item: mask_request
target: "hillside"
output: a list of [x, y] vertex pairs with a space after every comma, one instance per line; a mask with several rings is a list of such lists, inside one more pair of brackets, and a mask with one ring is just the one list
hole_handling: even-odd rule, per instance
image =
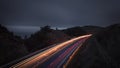
[[114, 24], [116, 25], [112, 25], [107, 27], [103, 30], [99, 32], [98, 32], [95, 34], [84, 43], [82, 47], [81, 47], [76, 55], [72, 61], [68, 66], [68, 68], [74, 68], [72, 67], [77, 68], [120, 68], [120, 52], [119, 54], [120, 50], [120, 24]]
[[27, 54], [28, 52], [25, 46], [24, 45], [22, 40], [19, 36], [15, 36], [13, 33], [8, 31], [7, 28], [3, 27], [5, 26], [0, 25], [0, 65], [2, 65], [12, 61], [21, 57]]
[[90, 26], [86, 26], [80, 27], [85, 31], [86, 31], [87, 34], [93, 34], [98, 32], [104, 29], [104, 27], [97, 26], [93, 26], [89, 25]]
[[48, 46], [58, 43], [68, 40], [70, 37], [61, 31], [57, 30], [54, 30], [49, 27], [51, 26], [45, 26], [41, 28], [41, 30], [31, 35], [31, 37], [26, 39], [25, 41], [25, 45], [26, 45], [29, 51], [29, 52], [33, 52], [37, 50], [39, 50]]
[[62, 30], [64, 33], [72, 37], [76, 37], [79, 36], [87, 34], [85, 33], [87, 32], [83, 30], [80, 26], [75, 26], [77, 27], [73, 27]]

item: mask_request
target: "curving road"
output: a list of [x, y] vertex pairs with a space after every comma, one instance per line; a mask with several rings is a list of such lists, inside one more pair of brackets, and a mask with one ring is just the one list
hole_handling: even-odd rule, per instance
[[81, 37], [74, 38], [70, 40], [57, 45], [49, 48], [42, 52], [30, 57], [30, 58], [24, 60], [10, 67], [11, 68], [62, 68], [67, 66], [68, 63], [69, 65], [70, 60], [73, 60], [71, 59], [75, 56], [74, 55], [81, 46], [83, 42], [84, 43], [86, 39], [88, 39], [91, 35], [90, 33], [89, 35], [79, 36]]

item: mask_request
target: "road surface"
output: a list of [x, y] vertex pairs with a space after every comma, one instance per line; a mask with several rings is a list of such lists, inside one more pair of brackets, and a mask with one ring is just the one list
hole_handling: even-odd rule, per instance
[[49, 48], [44, 51], [37, 54], [33, 56], [31, 56], [31, 57], [24, 60], [10, 67], [11, 68], [61, 68], [66, 67], [67, 64], [69, 64], [70, 60], [73, 60], [71, 59], [75, 56], [74, 55], [81, 46], [85, 41], [87, 39], [92, 35], [90, 34], [91, 35], [86, 35], [78, 37], [72, 39], [57, 45]]

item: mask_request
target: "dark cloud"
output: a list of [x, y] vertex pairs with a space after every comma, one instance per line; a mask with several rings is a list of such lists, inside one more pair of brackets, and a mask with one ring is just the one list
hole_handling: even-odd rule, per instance
[[47, 25], [51, 25], [53, 27], [59, 27], [61, 28], [81, 25], [79, 26], [89, 25], [106, 26], [114, 23], [118, 23], [120, 20], [120, 0], [0, 0], [0, 23], [4, 25], [11, 26], [31, 26], [35, 27]]

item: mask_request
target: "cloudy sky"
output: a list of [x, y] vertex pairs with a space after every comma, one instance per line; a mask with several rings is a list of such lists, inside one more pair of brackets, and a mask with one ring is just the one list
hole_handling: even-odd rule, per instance
[[118, 23], [120, 22], [120, 0], [0, 0], [0, 24], [5, 25], [9, 30], [13, 31], [18, 34], [22, 35], [22, 32], [24, 32], [24, 34], [29, 34], [34, 32], [40, 29], [41, 26], [49, 25], [54, 28], [56, 27], [61, 28], [65, 28], [75, 26], [95, 25], [100, 26], [107, 26], [111, 24]]

